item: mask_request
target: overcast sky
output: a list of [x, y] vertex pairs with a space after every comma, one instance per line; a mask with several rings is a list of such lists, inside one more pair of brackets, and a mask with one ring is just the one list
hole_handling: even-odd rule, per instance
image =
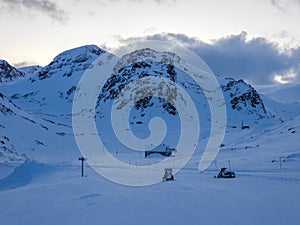
[[216, 74], [226, 75], [247, 79], [254, 83], [261, 84], [266, 84], [274, 82], [291, 82], [300, 81], [300, 0], [62, 0], [0, 0], [0, 58], [5, 60], [14, 65], [36, 64], [47, 65], [58, 54], [64, 50], [88, 44], [95, 44], [99, 46], [115, 46], [120, 42], [130, 38], [171, 40], [184, 43], [188, 47], [192, 49], [204, 59]]

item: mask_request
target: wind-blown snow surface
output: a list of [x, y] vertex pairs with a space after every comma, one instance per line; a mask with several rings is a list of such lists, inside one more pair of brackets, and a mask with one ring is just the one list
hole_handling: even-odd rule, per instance
[[[300, 211], [300, 147], [299, 142], [300, 134], [299, 85], [283, 86], [274, 88], [260, 87], [258, 92], [245, 82], [218, 77], [226, 102], [228, 121], [225, 138], [219, 155], [207, 170], [201, 173], [198, 170], [198, 164], [209, 138], [206, 132], [201, 133], [199, 146], [191, 160], [175, 177], [175, 181], [144, 187], [127, 187], [107, 181], [86, 165], [84, 178], [80, 177], [79, 152], [76, 146], [71, 127], [71, 109], [74, 92], [82, 74], [97, 57], [105, 52], [96, 46], [84, 46], [59, 54], [48, 66], [20, 69], [12, 68], [7, 62], [3, 68], [5, 80], [0, 83], [0, 169], [0, 224], [169, 224], [297, 224]], [[204, 123], [204, 132], [208, 127], [205, 122], [209, 121], [206, 102], [201, 100], [203, 95], [191, 80], [184, 79], [187, 75], [183, 72], [164, 64], [152, 63], [147, 60], [147, 65], [136, 62], [113, 75], [113, 82], [106, 84], [107, 91], [99, 95], [97, 122], [104, 123], [108, 113], [104, 110], [110, 99], [128, 80], [122, 79], [129, 71], [132, 79], [162, 72], [164, 77], [172, 79], [185, 87], [198, 106], [202, 116], [201, 127]], [[149, 101], [141, 101], [133, 111], [130, 118], [133, 131], [142, 137], [147, 136], [148, 131], [143, 129], [153, 115], [161, 114], [173, 128], [178, 128], [176, 124], [177, 118], [176, 112], [169, 105], [154, 98]], [[228, 165], [238, 174], [236, 179], [225, 180], [213, 178], [220, 168]], [[139, 165], [145, 162], [144, 157], [133, 157], [118, 147], [118, 151], [111, 153], [129, 163]], [[109, 129], [98, 126], [99, 133], [108, 140], [113, 136]], [[154, 156], [146, 159], [148, 163], [154, 163], [161, 158]], [[148, 50], [152, 56], [159, 57], [160, 53]], [[241, 129], [242, 123], [250, 129]], [[154, 108], [150, 111], [152, 103], [156, 103]], [[134, 53], [125, 57], [134, 57]], [[7, 75], [13, 71], [12, 77]]]
[[[0, 207], [2, 224], [113, 224], [180, 224], [243, 224], [247, 225], [260, 224], [298, 224], [299, 208], [299, 177], [294, 176], [294, 172], [289, 169], [264, 171], [252, 169], [251, 171], [238, 171], [238, 178], [230, 180], [224, 180], [211, 178], [217, 171], [208, 171], [202, 174], [195, 170], [184, 169], [178, 174], [174, 182], [166, 182], [151, 186], [139, 188], [130, 187], [118, 185], [105, 180], [89, 168], [85, 168], [87, 176], [82, 179], [79, 175], [80, 167], [61, 167], [55, 166], [56, 171], [42, 170], [34, 162], [23, 165], [23, 173], [32, 175], [31, 182], [23, 186], [12, 189], [0, 191], [1, 202]], [[17, 169], [10, 177], [18, 173]]]

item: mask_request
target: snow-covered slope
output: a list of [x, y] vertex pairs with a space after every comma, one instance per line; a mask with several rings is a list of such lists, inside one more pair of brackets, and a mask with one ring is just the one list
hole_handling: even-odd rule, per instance
[[261, 86], [257, 87], [260, 93], [273, 99], [278, 101], [290, 103], [295, 103], [300, 102], [300, 84], [298, 83], [287, 83], [289, 84], [273, 85], [265, 86]]
[[70, 125], [66, 123], [57, 122], [55, 116], [45, 116], [32, 112], [25, 111], [6, 98], [3, 94], [0, 93], [0, 153], [1, 163], [12, 163], [21, 162], [28, 158], [32, 158], [33, 157], [39, 160], [50, 162], [54, 160], [55, 162], [59, 163], [67, 161], [73, 161], [71, 157], [76, 157], [78, 153], [76, 148], [74, 148], [75, 144], [72, 133], [72, 129]]
[[259, 87], [257, 88], [260, 92], [263, 100], [271, 116], [275, 116], [276, 117], [281, 119], [279, 120], [285, 121], [290, 120], [300, 115], [300, 84], [284, 84], [280, 85], [273, 86], [275, 85]]

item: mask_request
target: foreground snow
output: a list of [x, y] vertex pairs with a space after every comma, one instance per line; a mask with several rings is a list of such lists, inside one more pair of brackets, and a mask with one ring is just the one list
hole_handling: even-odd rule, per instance
[[[85, 167], [85, 177], [80, 177], [80, 166], [51, 165], [41, 164], [35, 161], [28, 161], [18, 167], [8, 176], [0, 181], [0, 198], [1, 224], [128, 224], [245, 224], [298, 224], [300, 194], [299, 189], [300, 182], [299, 171], [295, 165], [286, 161], [284, 170], [276, 168], [263, 171], [249, 170], [237, 171], [237, 179], [213, 179], [218, 170], [213, 168], [203, 173], [193, 169], [184, 169], [176, 175], [174, 182], [165, 182], [151, 186], [137, 188], [118, 185], [104, 179], [88, 167]], [[8, 167], [1, 167], [0, 175], [8, 174], [13, 169]]]

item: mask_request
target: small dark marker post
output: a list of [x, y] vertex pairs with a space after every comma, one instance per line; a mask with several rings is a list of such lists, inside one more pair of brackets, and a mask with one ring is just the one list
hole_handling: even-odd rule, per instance
[[84, 175], [84, 161], [87, 159], [83, 157], [81, 157], [78, 159], [82, 162], [81, 165], [81, 177], [85, 176]]

